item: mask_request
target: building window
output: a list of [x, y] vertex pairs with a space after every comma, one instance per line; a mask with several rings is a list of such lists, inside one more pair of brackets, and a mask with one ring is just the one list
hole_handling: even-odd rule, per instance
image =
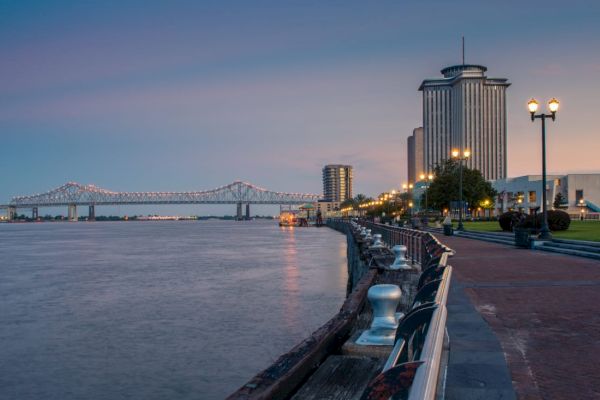
[[536, 196], [536, 191], [529, 191], [529, 198], [528, 202], [531, 203], [535, 203], [537, 201]]
[[582, 189], [578, 190], [576, 190], [575, 196], [575, 200], [576, 204], [579, 204], [580, 200], [583, 200], [584, 198], [584, 193]]

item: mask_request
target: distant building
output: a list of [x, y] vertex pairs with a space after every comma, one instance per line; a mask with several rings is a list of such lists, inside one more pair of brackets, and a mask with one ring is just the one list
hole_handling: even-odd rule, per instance
[[317, 212], [321, 212], [322, 217], [325, 218], [335, 215], [339, 210], [340, 208], [340, 202], [330, 202], [321, 200], [316, 203], [315, 202], [316, 210]]
[[431, 171], [425, 168], [424, 162], [423, 143], [423, 127], [414, 128], [412, 135], [408, 137], [407, 142], [407, 179], [409, 183], [414, 183], [417, 181], [417, 177], [422, 173], [428, 173]]
[[[556, 197], [559, 192], [563, 200], [560, 206], [573, 216], [584, 214], [600, 213], [600, 174], [568, 174], [566, 175], [547, 175], [547, 195], [548, 209], [552, 209]], [[523, 211], [527, 213], [533, 213], [542, 203], [542, 175], [528, 175], [493, 181], [492, 184], [498, 193], [498, 197], [495, 202], [497, 212], [504, 212], [510, 209]]]
[[485, 77], [486, 66], [464, 64], [447, 67], [442, 70], [443, 78], [425, 79], [418, 89], [423, 92], [424, 165], [429, 167], [440, 163], [449, 158], [453, 148], [470, 150], [472, 155], [465, 165], [479, 170], [487, 180], [504, 179], [507, 173], [507, 160], [506, 95], [506, 88], [511, 84], [505, 79]]
[[323, 169], [323, 199], [328, 202], [342, 202], [347, 199], [352, 198], [352, 190], [353, 170], [351, 165], [345, 165], [334, 164], [332, 165], [326, 165]]

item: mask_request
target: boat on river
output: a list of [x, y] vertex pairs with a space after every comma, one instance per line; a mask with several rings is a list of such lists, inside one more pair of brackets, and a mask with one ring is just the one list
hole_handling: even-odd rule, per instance
[[279, 220], [279, 226], [282, 227], [298, 226], [298, 220], [295, 213], [290, 211], [285, 211], [280, 213]]

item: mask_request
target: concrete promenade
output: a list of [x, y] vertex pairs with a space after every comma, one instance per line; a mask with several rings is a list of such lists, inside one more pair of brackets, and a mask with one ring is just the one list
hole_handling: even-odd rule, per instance
[[[447, 383], [448, 399], [503, 398], [514, 398], [510, 380], [518, 399], [600, 399], [600, 261], [518, 248], [476, 240], [438, 235], [442, 242], [455, 250], [457, 254], [448, 261], [454, 267], [453, 290], [450, 295], [448, 328], [451, 346]], [[502, 357], [506, 359], [508, 371]]]

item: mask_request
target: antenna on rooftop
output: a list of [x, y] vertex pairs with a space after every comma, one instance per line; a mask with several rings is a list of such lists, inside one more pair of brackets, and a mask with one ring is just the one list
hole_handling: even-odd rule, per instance
[[465, 65], [465, 43], [464, 34], [462, 37], [462, 65]]

